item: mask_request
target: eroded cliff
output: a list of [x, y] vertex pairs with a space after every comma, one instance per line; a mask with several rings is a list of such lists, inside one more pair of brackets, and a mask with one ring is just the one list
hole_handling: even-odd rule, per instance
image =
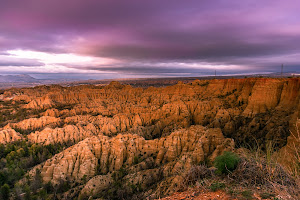
[[[109, 187], [113, 180], [112, 174], [125, 168], [127, 173], [121, 180], [135, 184], [139, 183], [145, 189], [150, 185], [155, 185], [157, 191], [167, 194], [172, 191], [173, 186], [181, 181], [178, 173], [188, 169], [193, 165], [203, 162], [213, 161], [216, 156], [235, 147], [248, 146], [259, 146], [263, 149], [268, 142], [272, 141], [276, 150], [281, 149], [278, 154], [283, 155], [287, 152], [291, 154], [291, 146], [295, 144], [294, 139], [290, 132], [299, 117], [300, 78], [281, 79], [249, 78], [246, 79], [198, 80], [185, 84], [181, 82], [175, 85], [161, 88], [150, 87], [146, 88], [138, 88], [114, 82], [106, 86], [99, 86], [87, 85], [71, 87], [51, 86], [41, 86], [30, 88], [7, 90], [3, 92], [1, 106], [3, 114], [11, 113], [1, 121], [0, 143], [7, 143], [22, 140], [43, 145], [62, 144], [68, 148], [37, 166], [29, 174], [35, 174], [36, 168], [40, 169], [43, 181], [58, 184], [63, 181], [82, 185], [80, 194], [101, 192]], [[282, 162], [287, 162], [285, 157]]]

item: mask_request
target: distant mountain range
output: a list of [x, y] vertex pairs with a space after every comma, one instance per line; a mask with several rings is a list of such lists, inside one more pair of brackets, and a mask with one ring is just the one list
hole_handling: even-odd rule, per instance
[[40, 83], [40, 80], [34, 78], [29, 75], [25, 74], [21, 74], [23, 75], [0, 75], [0, 83]]

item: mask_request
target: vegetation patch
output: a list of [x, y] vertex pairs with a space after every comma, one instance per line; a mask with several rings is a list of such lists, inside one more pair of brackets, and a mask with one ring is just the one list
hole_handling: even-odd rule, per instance
[[[98, 197], [105, 199], [117, 200], [122, 199], [126, 200], [127, 199], [143, 199], [139, 197], [139, 193], [143, 191], [142, 190], [141, 185], [137, 184], [138, 185], [133, 185], [133, 184], [129, 182], [124, 180], [124, 178], [128, 173], [126, 169], [124, 168], [119, 169], [121, 170], [116, 171], [112, 174], [113, 182], [110, 187], [107, 191], [99, 195]], [[84, 199], [86, 198], [81, 197]]]
[[225, 183], [217, 182], [213, 183], [212, 183], [209, 188], [210, 190], [214, 192], [224, 188], [226, 187]]
[[[42, 144], [33, 144], [23, 141], [18, 141], [7, 145], [0, 144], [0, 188], [4, 187], [3, 192], [12, 191], [15, 196], [19, 195], [20, 191], [26, 192], [26, 186], [22, 187], [20, 186], [16, 188], [15, 185], [20, 179], [22, 179], [28, 170], [50, 158], [54, 155], [62, 151], [64, 146], [60, 144], [40, 145]], [[37, 174], [34, 180], [39, 179], [40, 181], [27, 181], [31, 184], [27, 184], [29, 185], [33, 184], [32, 188], [40, 187], [41, 181]], [[31, 191], [34, 189], [30, 188], [28, 190]], [[7, 191], [7, 185], [9, 189]]]
[[241, 194], [245, 199], [249, 200], [253, 199], [253, 191], [249, 190], [245, 190], [241, 192]]
[[218, 156], [215, 160], [214, 165], [217, 169], [217, 172], [221, 174], [227, 174], [235, 170], [240, 160], [239, 156], [237, 154], [230, 152], [224, 152], [224, 154], [220, 156]]
[[12, 123], [21, 121], [28, 118], [33, 117], [40, 117], [41, 112], [45, 112], [45, 109], [26, 109], [21, 106], [27, 102], [21, 101], [0, 101], [0, 126], [2, 127], [6, 125], [10, 122]]

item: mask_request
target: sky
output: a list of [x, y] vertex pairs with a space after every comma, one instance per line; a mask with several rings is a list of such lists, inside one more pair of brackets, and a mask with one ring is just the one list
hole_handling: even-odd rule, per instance
[[294, 0], [187, 0], [83, 0], [0, 0], [0, 74], [30, 74], [39, 78], [65, 78], [88, 79], [146, 77], [192, 76], [213, 75], [216, 69], [217, 74], [244, 74], [278, 72], [283, 62], [285, 71], [300, 71], [300, 0]]

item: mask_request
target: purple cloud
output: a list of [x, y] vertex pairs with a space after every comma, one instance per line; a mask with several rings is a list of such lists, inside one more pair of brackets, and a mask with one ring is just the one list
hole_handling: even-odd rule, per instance
[[[29, 0], [1, 0], [0, 5], [0, 51], [4, 53], [8, 50], [19, 49], [53, 53], [71, 53], [94, 57], [115, 59], [121, 61], [116, 64], [101, 66], [96, 63], [89, 63], [85, 66], [64, 65], [71, 68], [88, 70], [107, 71], [122, 73], [147, 73], [186, 72], [191, 73], [208, 70], [201, 67], [201, 63], [209, 63], [217, 68], [221, 65], [237, 65], [241, 68], [234, 71], [277, 71], [273, 68], [285, 62], [289, 70], [299, 71], [300, 58], [296, 57], [300, 52], [300, 29], [299, 18], [300, 2], [296, 0], [272, 0], [255, 1], [251, 0], [239, 1], [229, 0], [203, 1], [196, 0], [184, 1], [160, 1], [156, 0], [146, 1], [135, 0], [119, 1], [104, 0], [98, 1], [93, 0], [51, 1]], [[180, 67], [172, 65], [171, 63], [192, 63], [199, 63], [199, 68]], [[170, 63], [161, 67], [160, 63]], [[149, 70], [153, 65], [155, 70]]]

